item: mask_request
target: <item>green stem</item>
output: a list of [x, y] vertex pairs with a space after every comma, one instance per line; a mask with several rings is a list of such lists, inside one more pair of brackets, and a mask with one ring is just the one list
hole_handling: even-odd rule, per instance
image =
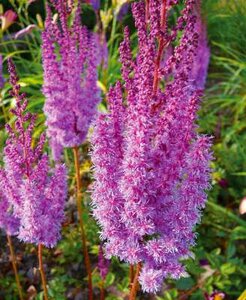
[[239, 224], [243, 226], [246, 226], [246, 222], [231, 212], [227, 209], [213, 202], [209, 201], [207, 203], [207, 207], [212, 210], [215, 211], [219, 212], [223, 214], [229, 218], [233, 220]]
[[91, 264], [88, 250], [87, 245], [87, 241], [82, 215], [82, 205], [81, 201], [82, 195], [82, 185], [80, 175], [79, 151], [78, 147], [73, 147], [74, 160], [75, 166], [76, 179], [77, 189], [76, 197], [77, 203], [78, 217], [79, 221], [80, 231], [82, 242], [82, 248], [84, 256], [85, 261], [85, 265], [88, 277], [89, 298], [87, 299], [92, 300], [93, 300], [93, 294], [92, 279]]

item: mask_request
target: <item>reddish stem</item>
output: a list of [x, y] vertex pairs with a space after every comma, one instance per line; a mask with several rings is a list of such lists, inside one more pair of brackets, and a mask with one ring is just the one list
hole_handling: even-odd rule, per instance
[[104, 285], [104, 281], [103, 281], [100, 287], [100, 300], [105, 300], [105, 292]]
[[163, 34], [165, 30], [166, 24], [166, 16], [167, 10], [166, 12], [167, 6], [167, 0], [163, 0], [162, 4], [161, 15], [161, 27], [162, 33], [160, 37], [158, 39], [158, 47], [157, 56], [155, 64], [154, 78], [153, 87], [153, 94], [156, 95], [159, 83], [159, 72], [161, 60], [163, 53], [165, 47], [167, 43], [164, 39]]
[[130, 265], [129, 276], [130, 282], [129, 286], [131, 290], [131, 288], [134, 280], [134, 265]]
[[139, 285], [138, 280], [139, 274], [141, 270], [141, 263], [138, 263], [136, 267], [136, 271], [132, 286], [130, 293], [129, 300], [135, 300], [136, 298], [137, 293]]
[[82, 243], [84, 259], [85, 259], [85, 265], [88, 277], [89, 298], [89, 300], [93, 300], [92, 276], [90, 259], [87, 247], [87, 242], [82, 216], [82, 205], [81, 201], [82, 193], [81, 194], [82, 185], [80, 176], [80, 172], [79, 155], [78, 147], [73, 147], [74, 158], [76, 174], [77, 194], [77, 204], [78, 216], [81, 234]]
[[19, 295], [20, 300], [24, 300], [23, 293], [22, 294], [22, 289], [19, 278], [17, 267], [16, 258], [13, 245], [12, 242], [11, 237], [7, 234], [8, 245], [10, 250], [11, 259], [12, 265], [14, 271], [15, 277], [16, 282]]
[[146, 10], [146, 24], [148, 24], [149, 16], [149, 0], [146, 0], [146, 5], [145, 8], [146, 6], [145, 12]]
[[42, 284], [44, 292], [44, 299], [47, 300], [48, 300], [48, 292], [47, 287], [46, 278], [43, 266], [42, 255], [42, 244], [39, 244], [38, 247], [38, 255], [39, 265], [39, 269], [41, 276]]

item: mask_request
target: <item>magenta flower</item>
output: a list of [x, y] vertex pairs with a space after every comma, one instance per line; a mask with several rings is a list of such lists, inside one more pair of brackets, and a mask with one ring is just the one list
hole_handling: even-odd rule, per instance
[[[3, 192], [1, 192], [0, 195], [0, 228], [5, 231], [8, 235], [14, 235], [18, 234], [19, 228], [19, 219], [13, 215], [12, 208], [11, 204], [9, 202]], [[1, 172], [0, 175], [1, 177]]]
[[105, 258], [102, 245], [99, 246], [98, 261], [98, 267], [100, 275], [103, 280], [105, 280], [105, 279], [107, 275], [108, 274], [110, 261], [106, 258]]
[[[210, 138], [197, 133], [196, 119], [200, 101], [201, 91], [194, 80], [191, 67], [196, 59], [200, 32], [195, 30], [199, 21], [196, 15], [193, 0], [187, 0], [183, 11], [174, 28], [167, 30], [167, 19], [172, 7], [178, 1], [171, 1], [164, 7], [165, 1], [151, 0], [145, 3], [141, 2], [133, 3], [132, 9], [138, 36], [138, 50], [135, 60], [131, 52], [129, 29], [125, 28], [125, 37], [120, 47], [120, 51], [122, 67], [121, 72], [124, 83], [118, 83], [110, 89], [108, 96], [109, 112], [98, 116], [92, 137], [92, 157], [95, 181], [92, 193], [93, 204], [93, 213], [101, 228], [101, 238], [105, 243], [105, 251], [108, 258], [115, 256], [130, 264], [142, 264], [139, 280], [144, 292], [157, 292], [166, 276], [176, 279], [186, 275], [181, 260], [192, 255], [190, 248], [195, 242], [194, 226], [200, 221], [202, 208], [204, 208], [207, 196], [205, 190], [209, 189], [210, 172], [209, 163], [212, 158], [210, 150], [211, 143]], [[172, 43], [173, 49], [163, 66], [161, 66], [163, 51]], [[181, 37], [177, 38], [178, 32]]]
[[97, 84], [97, 52], [95, 44], [95, 36], [80, 24], [80, 8], [78, 7], [74, 21], [70, 28], [68, 24], [68, 19], [71, 13], [70, 9], [66, 6], [64, 1], [51, 1], [58, 12], [59, 19], [55, 22], [52, 21], [51, 11], [47, 6], [47, 16], [45, 30], [42, 36], [42, 51], [44, 74], [44, 79], [43, 92], [46, 98], [44, 109], [46, 117], [47, 132], [55, 160], [59, 159], [63, 148], [78, 146], [85, 140], [89, 126], [97, 110], [97, 105], [100, 100], [100, 93]]
[[220, 300], [224, 299], [226, 295], [225, 294], [225, 293], [218, 291], [214, 290], [216, 291], [213, 291], [210, 295], [206, 294], [205, 295], [205, 299], [208, 300]]
[[2, 15], [0, 15], [1, 23], [1, 29], [3, 32], [7, 30], [16, 20], [17, 19], [17, 15], [14, 11], [10, 10], [8, 10]]
[[16, 99], [16, 106], [12, 111], [16, 118], [13, 129], [7, 124], [8, 137], [4, 151], [4, 168], [0, 168], [0, 188], [3, 195], [3, 200], [8, 198], [8, 203], [5, 202], [5, 208], [10, 211], [12, 216], [20, 221], [18, 238], [29, 243], [42, 244], [48, 247], [53, 247], [57, 242], [60, 237], [61, 222], [64, 220], [64, 208], [66, 196], [66, 170], [64, 165], [56, 164], [54, 168], [50, 167], [48, 156], [42, 153], [45, 141], [45, 135], [41, 136], [35, 148], [32, 147], [33, 140], [32, 133], [35, 123], [35, 115], [25, 112], [28, 102], [24, 94], [20, 94], [20, 86], [14, 65], [10, 59], [9, 64], [10, 81], [12, 88], [11, 95]]

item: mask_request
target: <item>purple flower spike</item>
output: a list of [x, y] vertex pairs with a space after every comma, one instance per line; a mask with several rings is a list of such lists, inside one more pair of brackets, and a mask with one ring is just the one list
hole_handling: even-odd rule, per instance
[[98, 267], [100, 274], [101, 277], [104, 281], [108, 273], [110, 261], [109, 260], [105, 258], [103, 249], [102, 245], [99, 246], [98, 261]]
[[54, 159], [59, 160], [64, 147], [72, 147], [81, 145], [85, 139], [88, 131], [89, 126], [96, 112], [97, 105], [100, 100], [100, 93], [97, 84], [97, 53], [95, 36], [80, 24], [80, 6], [77, 10], [73, 23], [70, 27], [67, 23], [71, 13], [71, 8], [66, 6], [66, 1], [61, 0], [57, 1], [51, 1], [58, 13], [58, 20], [53, 22], [50, 9], [48, 6], [45, 30], [42, 35], [42, 51], [44, 74], [44, 79], [43, 92], [46, 98], [44, 108], [44, 112], [47, 118], [47, 134], [50, 139], [50, 145], [52, 149]]
[[28, 243], [42, 244], [48, 247], [55, 246], [60, 236], [61, 224], [64, 218], [64, 209], [67, 192], [66, 183], [66, 170], [64, 165], [56, 164], [55, 168], [50, 167], [48, 156], [42, 153], [45, 141], [45, 135], [41, 135], [36, 147], [32, 146], [33, 142], [32, 133], [35, 123], [35, 115], [25, 111], [28, 104], [25, 94], [21, 94], [15, 67], [10, 59], [8, 63], [10, 78], [10, 83], [12, 86], [11, 95], [16, 99], [16, 106], [12, 111], [16, 118], [13, 129], [7, 124], [8, 137], [4, 151], [4, 168], [0, 169], [0, 183], [1, 197], [0, 204], [2, 208], [1, 212], [0, 221], [4, 217], [6, 221], [4, 225], [6, 231], [17, 234], [17, 229], [13, 229], [14, 224], [19, 224], [18, 233], [18, 238]]
[[[19, 219], [13, 215], [12, 209], [10, 204], [7, 199], [5, 195], [1, 192], [0, 195], [0, 228], [5, 231], [8, 235], [14, 235], [18, 234], [19, 228]], [[1, 172], [0, 175], [1, 177]]]
[[206, 74], [202, 71], [195, 75], [192, 66], [197, 62], [203, 31], [199, 27], [201, 23], [194, 0], [187, 0], [175, 27], [167, 29], [169, 11], [178, 1], [149, 0], [146, 4], [142, 1], [133, 3], [132, 9], [138, 36], [138, 50], [136, 55], [132, 56], [129, 29], [125, 29], [123, 42], [120, 47], [121, 72], [123, 83], [118, 83], [108, 92], [109, 113], [98, 115], [92, 136], [92, 157], [95, 181], [92, 192], [93, 213], [101, 228], [101, 238], [105, 245], [105, 253], [108, 258], [114, 256], [133, 265], [141, 262], [142, 267], [139, 278], [143, 291], [155, 293], [160, 290], [163, 280], [168, 277], [176, 279], [187, 275], [181, 260], [192, 256], [190, 249], [195, 243], [194, 226], [201, 220], [201, 211], [204, 207], [207, 197], [205, 191], [210, 188], [210, 182], [211, 138], [198, 134], [196, 122], [201, 96], [201, 86], [204, 82]]

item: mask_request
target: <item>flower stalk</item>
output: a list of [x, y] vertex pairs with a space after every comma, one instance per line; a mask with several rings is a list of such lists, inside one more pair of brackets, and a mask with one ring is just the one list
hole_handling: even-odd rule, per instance
[[130, 266], [129, 273], [129, 283], [130, 281], [129, 285], [130, 290], [131, 289], [134, 279], [134, 265], [131, 264]]
[[[154, 77], [153, 84], [153, 94], [156, 95], [158, 89], [159, 83], [159, 72], [161, 61], [163, 54], [164, 49], [167, 44], [165, 41], [164, 36], [166, 24], [166, 19], [167, 9], [166, 11], [167, 5], [167, 0], [163, 0], [162, 2], [161, 11], [161, 21], [160, 28], [162, 31], [160, 36], [158, 39], [158, 48], [156, 60], [155, 65]], [[146, 12], [146, 17], [148, 14], [148, 12]]]
[[129, 300], [135, 300], [137, 295], [137, 293], [139, 286], [138, 277], [139, 279], [139, 274], [141, 270], [141, 263], [138, 263], [136, 267], [136, 270], [130, 293]]
[[48, 292], [46, 278], [44, 269], [43, 265], [42, 254], [42, 244], [39, 244], [38, 247], [38, 255], [39, 265], [39, 269], [41, 276], [42, 283], [44, 294], [44, 299], [47, 300], [48, 300]]
[[11, 236], [7, 234], [7, 239], [10, 252], [11, 257], [11, 261], [15, 276], [15, 278], [17, 286], [19, 296], [20, 300], [24, 300], [23, 294], [22, 292], [22, 288], [19, 277], [17, 267], [16, 258], [13, 245], [12, 242]]
[[83, 210], [82, 209], [81, 196], [82, 198], [82, 191], [81, 193], [82, 186], [80, 174], [79, 152], [79, 151], [78, 147], [73, 147], [74, 161], [75, 165], [76, 181], [77, 188], [76, 197], [78, 216], [80, 230], [82, 242], [82, 247], [84, 256], [85, 264], [86, 269], [88, 277], [89, 298], [89, 300], [93, 300], [92, 276], [90, 259], [87, 247], [87, 240], [83, 222], [82, 215]]

